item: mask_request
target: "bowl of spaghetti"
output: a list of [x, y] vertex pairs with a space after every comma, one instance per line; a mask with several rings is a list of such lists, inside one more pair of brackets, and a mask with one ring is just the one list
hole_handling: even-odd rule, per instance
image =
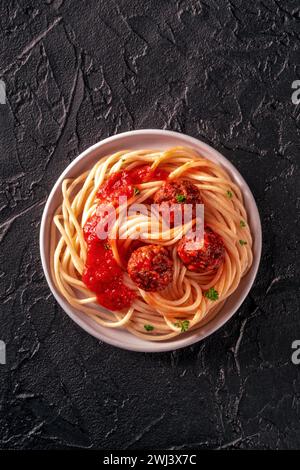
[[171, 131], [157, 130], [136, 130], [107, 138], [87, 149], [70, 164], [55, 183], [45, 206], [40, 227], [40, 251], [45, 277], [54, 296], [65, 312], [80, 326], [95, 337], [112, 345], [129, 350], [151, 352], [174, 350], [195, 343], [219, 329], [238, 309], [248, 294], [256, 276], [260, 260], [262, 240], [260, 218], [254, 198], [246, 182], [237, 170], [225, 157], [208, 145], [194, 138]]

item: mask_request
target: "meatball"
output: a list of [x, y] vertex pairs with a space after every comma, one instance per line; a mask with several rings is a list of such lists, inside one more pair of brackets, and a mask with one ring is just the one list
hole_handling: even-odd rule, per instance
[[180, 206], [174, 206], [172, 210], [170, 206], [181, 204], [189, 204], [193, 205], [192, 212], [192, 217], [194, 218], [196, 214], [196, 204], [203, 204], [201, 197], [200, 192], [196, 186], [189, 181], [185, 180], [175, 181], [165, 182], [157, 192], [154, 196], [154, 203], [159, 205], [162, 211], [165, 209], [170, 210], [170, 220], [171, 223], [174, 223], [175, 213], [175, 208]]
[[146, 291], [153, 291], [151, 292], [162, 290], [172, 281], [173, 275], [173, 262], [167, 249], [161, 246], [155, 245], [147, 245], [137, 249], [132, 253], [128, 262], [127, 270], [130, 277], [140, 288]]
[[189, 270], [195, 272], [201, 272], [215, 270], [220, 266], [224, 259], [225, 253], [225, 248], [221, 237], [217, 234], [209, 227], [205, 226], [204, 230], [203, 245], [200, 249], [188, 249], [188, 243], [194, 241], [194, 234], [190, 233], [183, 237], [180, 241], [177, 248], [177, 252], [180, 258], [187, 268]]

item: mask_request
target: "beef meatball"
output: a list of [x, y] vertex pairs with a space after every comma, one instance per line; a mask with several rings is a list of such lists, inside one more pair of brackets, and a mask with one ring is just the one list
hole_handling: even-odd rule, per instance
[[[170, 222], [174, 223], [176, 208], [177, 206], [181, 212], [180, 204], [192, 204], [192, 217], [194, 218], [196, 214], [196, 204], [203, 204], [201, 197], [200, 192], [196, 186], [189, 181], [185, 180], [178, 180], [164, 183], [154, 196], [154, 203], [159, 205], [162, 212], [166, 209], [170, 210]], [[173, 207], [171, 210], [171, 205]]]
[[162, 290], [172, 281], [173, 275], [173, 262], [167, 249], [161, 246], [155, 245], [147, 245], [137, 249], [132, 253], [128, 262], [127, 270], [130, 277], [141, 289], [152, 292]]
[[204, 231], [203, 246], [198, 249], [189, 249], [188, 244], [194, 240], [194, 234], [190, 233], [183, 237], [180, 241], [177, 248], [177, 252], [180, 258], [188, 270], [195, 272], [203, 272], [217, 269], [220, 266], [224, 259], [225, 253], [225, 247], [222, 238], [209, 227], [205, 225]]

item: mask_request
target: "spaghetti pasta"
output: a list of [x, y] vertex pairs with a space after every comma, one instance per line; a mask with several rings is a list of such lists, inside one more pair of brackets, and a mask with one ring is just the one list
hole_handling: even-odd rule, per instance
[[[58, 290], [71, 306], [84, 313], [104, 327], [123, 328], [143, 339], [154, 341], [168, 340], [188, 329], [193, 330], [207, 323], [217, 314], [228, 297], [233, 293], [252, 264], [252, 239], [241, 191], [224, 169], [215, 163], [202, 157], [193, 148], [175, 147], [165, 151], [147, 150], [124, 150], [101, 158], [90, 171], [85, 172], [76, 178], [64, 180], [62, 186], [62, 203], [57, 209], [52, 221], [50, 253], [52, 277]], [[178, 255], [178, 244], [193, 226], [194, 220], [179, 226], [174, 225], [165, 230], [159, 214], [154, 220], [150, 208], [153, 199], [167, 178], [168, 182], [185, 180], [197, 187], [204, 205], [205, 224], [221, 239], [224, 246], [224, 256], [217, 268], [197, 272], [190, 270]], [[91, 221], [95, 215], [107, 183], [122, 173], [122, 185], [118, 180], [112, 189], [123, 188], [127, 190], [127, 202], [116, 207], [116, 216], [109, 235], [108, 252], [104, 243], [97, 257], [115, 263], [114, 274], [118, 279], [113, 296], [124, 295], [127, 301], [115, 304], [124, 308], [105, 309], [105, 292], [101, 299], [85, 280], [86, 266], [91, 255], [87, 237], [87, 227], [91, 230]], [[148, 291], [139, 287], [128, 274], [126, 253], [131, 253], [136, 242], [131, 236], [138, 232], [144, 245], [165, 246], [172, 262], [172, 280], [163, 290]], [[126, 177], [130, 172], [141, 173], [146, 168], [149, 177], [142, 179], [134, 187], [133, 193], [129, 191], [130, 185]], [[145, 210], [140, 213], [132, 213], [123, 224], [121, 210], [128, 210], [134, 204], [143, 204]], [[105, 201], [114, 206], [114, 196], [124, 195], [117, 192]]]

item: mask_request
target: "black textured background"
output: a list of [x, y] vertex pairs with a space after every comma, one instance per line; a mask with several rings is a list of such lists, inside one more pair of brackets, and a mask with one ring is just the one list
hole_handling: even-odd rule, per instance
[[[0, 339], [7, 342], [7, 365], [0, 365], [0, 448], [173, 448], [300, 448], [300, 367], [291, 363], [291, 342], [300, 338], [299, 283], [299, 167], [299, 106], [292, 104], [292, 82], [300, 78], [299, 55], [299, 2], [295, 0], [254, 1], [230, 0], [158, 0], [44, 1], [2, 0], [0, 4], [0, 77], [7, 85], [7, 105], [0, 107], [1, 184], [0, 189], [0, 293], [1, 307]], [[255, 286], [239, 311], [227, 325], [208, 339], [184, 350], [156, 355], [122, 351], [100, 342], [81, 330], [59, 308], [49, 291], [41, 267], [38, 244], [39, 225], [44, 204], [51, 187], [61, 172], [76, 155], [98, 140], [122, 131], [140, 128], [172, 129], [200, 138], [215, 147], [231, 160], [246, 178], [257, 200], [263, 223], [263, 257]]]

